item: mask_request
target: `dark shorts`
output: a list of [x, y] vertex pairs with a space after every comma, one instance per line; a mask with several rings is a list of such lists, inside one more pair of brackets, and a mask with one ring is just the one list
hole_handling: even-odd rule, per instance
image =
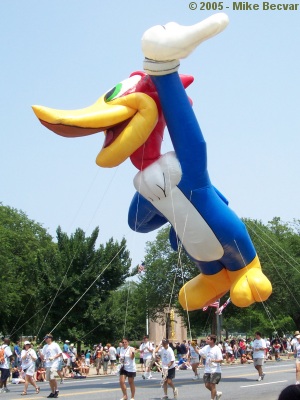
[[143, 358], [140, 358], [140, 364], [144, 364], [144, 362]]
[[120, 371], [120, 375], [124, 375], [129, 378], [133, 378], [136, 377], [136, 372], [132, 372], [126, 371], [123, 367]]
[[221, 378], [221, 373], [206, 373], [203, 375], [203, 379], [204, 383], [208, 383], [217, 384], [220, 382]]
[[1, 382], [4, 382], [9, 378], [10, 374], [10, 370], [5, 368], [0, 368], [1, 376]]
[[169, 379], [174, 379], [175, 377], [175, 368], [175, 367], [168, 370], [168, 374], [166, 378]]

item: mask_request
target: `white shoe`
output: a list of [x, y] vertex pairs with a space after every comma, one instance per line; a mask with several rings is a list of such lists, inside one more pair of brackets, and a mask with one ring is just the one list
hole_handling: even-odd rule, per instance
[[222, 395], [222, 392], [217, 392], [216, 396], [216, 400], [220, 400]]
[[195, 380], [199, 380], [200, 379], [199, 375], [196, 375], [191, 379]]
[[216, 13], [208, 18], [192, 26], [183, 26], [173, 22], [167, 23], [165, 26], [157, 25], [149, 29], [143, 34], [142, 41], [142, 50], [145, 57], [152, 60], [161, 61], [179, 60], [187, 57], [199, 44], [223, 31], [228, 24], [229, 20], [227, 15], [224, 13]]
[[173, 392], [174, 398], [175, 399], [177, 399], [178, 394], [178, 390], [176, 387]]
[[262, 379], [262, 377], [260, 375], [257, 380], [257, 381], [261, 381]]

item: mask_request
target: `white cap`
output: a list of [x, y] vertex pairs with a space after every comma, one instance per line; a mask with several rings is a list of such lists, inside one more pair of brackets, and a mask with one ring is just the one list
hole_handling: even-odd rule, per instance
[[[26, 341], [25, 340], [24, 345], [30, 345], [32, 343], [28, 341]], [[299, 337], [300, 337], [300, 336], [299, 335]]]

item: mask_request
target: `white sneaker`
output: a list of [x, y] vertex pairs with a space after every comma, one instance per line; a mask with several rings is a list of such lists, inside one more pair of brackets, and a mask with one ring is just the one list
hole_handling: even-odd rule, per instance
[[220, 400], [222, 395], [222, 392], [217, 392], [216, 396], [216, 400]]
[[195, 380], [199, 380], [200, 379], [199, 375], [196, 375], [191, 379]]
[[177, 399], [178, 394], [178, 390], [176, 387], [173, 392], [174, 398], [175, 399]]
[[224, 13], [217, 13], [194, 25], [188, 26], [183, 26], [173, 22], [167, 23], [165, 26], [157, 25], [149, 29], [143, 34], [142, 41], [142, 50], [145, 57], [152, 60], [161, 61], [179, 60], [187, 57], [199, 44], [223, 31], [229, 22], [228, 16]]
[[257, 381], [261, 381], [262, 379], [262, 377], [260, 375], [257, 380]]

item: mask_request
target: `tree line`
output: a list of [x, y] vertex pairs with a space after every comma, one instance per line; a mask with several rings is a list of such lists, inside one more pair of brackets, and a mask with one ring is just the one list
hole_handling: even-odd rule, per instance
[[[47, 332], [53, 332], [56, 338], [69, 339], [90, 344], [100, 342], [117, 341], [125, 335], [133, 339], [139, 339], [145, 334], [146, 316], [165, 324], [166, 312], [172, 306], [181, 314], [189, 329], [188, 335], [198, 337], [206, 326], [210, 330], [214, 320], [214, 312], [193, 311], [188, 314], [178, 305], [177, 296], [183, 283], [197, 275], [199, 271], [183, 251], [173, 252], [168, 240], [169, 226], [158, 231], [156, 238], [153, 242], [147, 242], [145, 252], [145, 271], [139, 275], [137, 266], [133, 269], [125, 237], [119, 242], [111, 238], [104, 244], [98, 244], [102, 234], [97, 226], [89, 237], [79, 227], [70, 236], [58, 226], [55, 240], [41, 224], [32, 220], [22, 211], [0, 204], [0, 272], [1, 308], [0, 333], [11, 336], [14, 341], [21, 336], [36, 337], [39, 342]], [[280, 335], [300, 328], [300, 315], [298, 286], [300, 282], [299, 268], [300, 252], [300, 221], [295, 220], [291, 223], [283, 223], [278, 216], [267, 224], [254, 220], [244, 220], [259, 255], [264, 272], [272, 282], [274, 292], [264, 304], [257, 303], [245, 309], [238, 308], [231, 304], [224, 311], [222, 325], [226, 331], [252, 332], [258, 329], [271, 337], [275, 331]], [[229, 297], [224, 296], [220, 304]]]

